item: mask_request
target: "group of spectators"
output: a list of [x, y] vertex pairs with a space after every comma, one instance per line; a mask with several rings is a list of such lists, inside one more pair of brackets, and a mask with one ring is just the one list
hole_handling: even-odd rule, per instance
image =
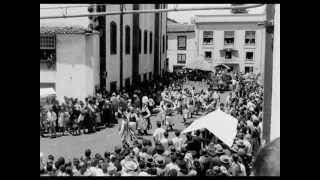
[[[56, 159], [52, 155], [48, 156], [46, 162], [44, 155], [40, 152], [40, 175], [47, 176], [196, 176], [247, 176], [251, 174], [252, 164], [261, 144], [261, 135], [263, 92], [263, 87], [253, 80], [244, 79], [240, 73], [234, 76], [235, 86], [224, 102], [221, 101], [220, 93], [212, 88], [210, 79], [204, 79], [202, 83], [198, 82], [186, 83], [185, 78], [165, 77], [166, 82], [162, 81], [148, 85], [145, 89], [137, 90], [137, 89], [118, 94], [113, 93], [109, 99], [97, 92], [96, 98], [88, 98], [84, 104], [79, 101], [67, 101], [59, 113], [70, 114], [65, 116], [71, 119], [73, 112], [78, 110], [78, 118], [73, 118], [81, 122], [81, 116], [90, 119], [90, 112], [95, 115], [92, 119], [97, 118], [97, 112], [101, 113], [101, 121], [108, 124], [122, 120], [119, 130], [123, 146], [116, 146], [113, 152], [106, 152], [102, 155], [97, 153], [93, 156], [90, 149], [86, 150], [83, 157], [66, 160], [62, 157]], [[176, 119], [175, 113], [182, 115], [183, 122], [187, 122], [193, 115], [208, 113], [218, 108], [238, 119], [237, 135], [231, 148], [205, 129], [196, 131], [192, 133], [187, 133], [185, 137], [180, 135], [180, 131], [175, 130], [173, 139], [169, 137], [169, 132], [173, 130], [174, 123]], [[139, 135], [146, 135], [151, 128], [150, 116], [159, 112], [160, 120], [156, 122], [156, 128], [153, 134], [153, 141], [144, 138], [140, 139], [135, 138]], [[47, 114], [55, 112], [53, 107]], [[80, 128], [73, 128], [77, 133]], [[95, 131], [95, 127], [88, 130]], [[96, 119], [93, 124], [100, 121]]]

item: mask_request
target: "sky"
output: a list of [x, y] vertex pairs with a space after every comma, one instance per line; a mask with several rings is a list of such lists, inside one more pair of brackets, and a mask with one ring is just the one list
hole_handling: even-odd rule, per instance
[[[191, 11], [169, 12], [167, 17], [182, 23], [190, 23], [191, 18], [195, 15], [219, 14], [230, 14], [230, 10], [205, 10], [201, 11]], [[40, 20], [40, 25], [51, 26], [69, 26], [73, 25], [87, 27], [89, 22], [88, 17], [80, 17], [82, 18], [48, 19], [44, 20]], [[168, 8], [172, 8], [177, 7], [177, 8], [196, 7], [206, 7], [211, 6], [213, 7], [231, 5], [229, 4], [168, 4]], [[64, 11], [63, 9], [40, 9], [40, 16], [62, 15]], [[88, 13], [87, 7], [77, 7], [68, 9], [68, 13], [69, 15], [73, 14]], [[54, 7], [77, 6], [88, 5], [86, 4], [40, 4], [40, 8]], [[257, 8], [249, 9], [249, 13], [252, 14], [260, 13], [264, 13], [265, 7], [266, 6], [262, 6]]]

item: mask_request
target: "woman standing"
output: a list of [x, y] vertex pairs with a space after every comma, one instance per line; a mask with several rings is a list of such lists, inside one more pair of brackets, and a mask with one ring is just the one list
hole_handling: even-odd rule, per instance
[[149, 134], [147, 132], [147, 128], [148, 124], [146, 120], [146, 119], [143, 118], [142, 112], [138, 112], [137, 127], [137, 129], [140, 136], [142, 134], [145, 135]]
[[64, 136], [64, 130], [65, 132], [64, 125], [64, 107], [63, 105], [60, 111], [58, 117], [59, 115], [58, 120], [58, 128], [61, 133], [62, 131], [62, 136]]
[[138, 119], [137, 115], [134, 111], [133, 107], [129, 107], [128, 110], [127, 117], [129, 121], [128, 124], [129, 122], [129, 128], [132, 129], [134, 133], [136, 133], [137, 127], [137, 119]]
[[152, 127], [150, 119], [151, 114], [149, 108], [148, 110], [148, 106], [147, 103], [144, 103], [142, 109], [143, 118], [146, 119], [147, 123], [148, 123], [147, 127], [147, 131], [148, 130], [152, 129]]

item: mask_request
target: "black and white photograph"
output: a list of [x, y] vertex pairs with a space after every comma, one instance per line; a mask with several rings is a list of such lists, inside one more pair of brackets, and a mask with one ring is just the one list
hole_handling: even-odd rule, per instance
[[40, 4], [40, 176], [207, 176], [280, 176], [280, 4], [162, 4]]

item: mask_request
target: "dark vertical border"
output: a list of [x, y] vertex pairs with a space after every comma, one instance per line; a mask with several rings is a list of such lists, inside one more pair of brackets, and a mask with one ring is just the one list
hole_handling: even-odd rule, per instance
[[[265, 144], [270, 142], [270, 137], [271, 117], [271, 110], [272, 94], [272, 90], [273, 60], [273, 52], [272, 48], [273, 44], [273, 32], [268, 29], [270, 28], [266, 27], [266, 38], [265, 45], [266, 43], [265, 49], [266, 47], [265, 54], [265, 60], [264, 91], [264, 100], [263, 127], [263, 139], [265, 140]], [[273, 21], [274, 17], [274, 12], [275, 8], [274, 4], [267, 4], [266, 10], [267, 22], [269, 21]]]

